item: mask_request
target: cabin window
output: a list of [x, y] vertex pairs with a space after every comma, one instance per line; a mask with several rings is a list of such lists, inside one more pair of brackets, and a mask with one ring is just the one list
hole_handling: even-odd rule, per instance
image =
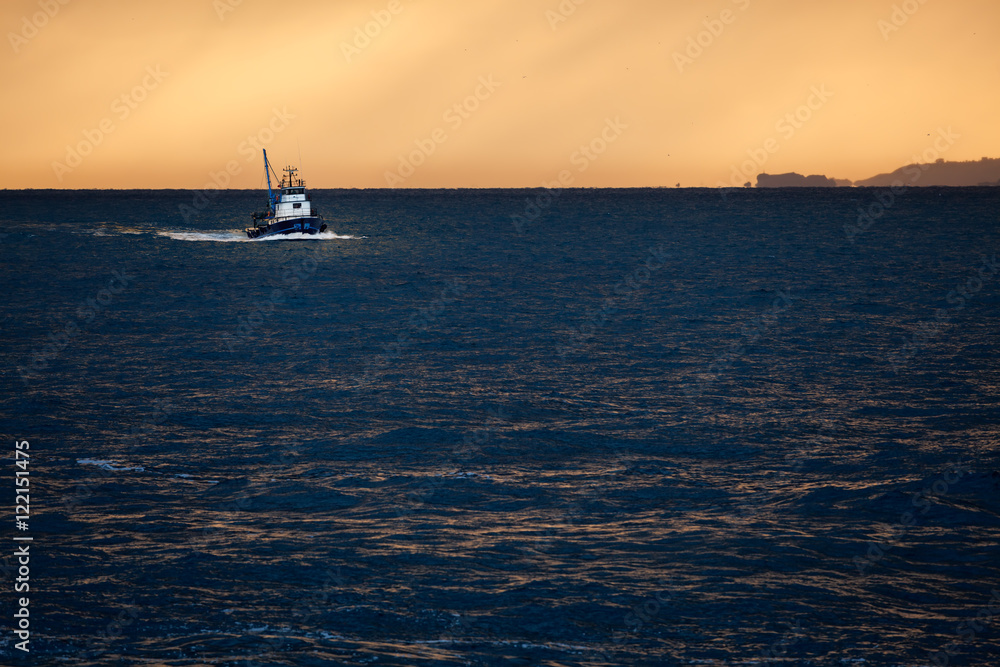
[[294, 209], [298, 209], [301, 208], [302, 204], [300, 203], [294, 203], [293, 206]]

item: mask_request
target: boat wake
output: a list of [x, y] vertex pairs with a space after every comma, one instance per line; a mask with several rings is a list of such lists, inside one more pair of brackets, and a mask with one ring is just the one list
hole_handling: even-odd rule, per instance
[[339, 235], [329, 231], [314, 235], [298, 233], [271, 236], [261, 239], [249, 239], [244, 231], [233, 230], [222, 232], [198, 232], [164, 231], [158, 232], [158, 235], [181, 241], [212, 242], [250, 242], [254, 243], [286, 241], [291, 240], [317, 240], [321, 241], [328, 240], [359, 239], [364, 237], [349, 235]]
[[84, 227], [70, 230], [70, 234], [78, 234], [99, 237], [113, 237], [121, 235], [142, 235], [150, 232], [148, 229], [142, 229], [129, 226], [124, 226], [113, 223], [98, 223], [102, 226], [88, 228]]

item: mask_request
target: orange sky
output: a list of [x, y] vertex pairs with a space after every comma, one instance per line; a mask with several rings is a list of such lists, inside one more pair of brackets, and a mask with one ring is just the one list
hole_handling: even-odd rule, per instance
[[[263, 162], [247, 138], [266, 147], [275, 164], [298, 163], [311, 187], [536, 187], [567, 170], [574, 186], [714, 185], [742, 177], [731, 169], [757, 155], [743, 173], [799, 171], [855, 180], [892, 170], [931, 146], [940, 127], [960, 136], [941, 156], [951, 161], [1000, 156], [1000, 4], [993, 0], [842, 0], [827, 3], [786, 0], [665, 1], [551, 0], [339, 0], [175, 0], [156, 4], [113, 0], [4, 0], [0, 21], [7, 35], [0, 66], [4, 84], [2, 188], [202, 188], [212, 175], [233, 187], [259, 187]], [[377, 18], [369, 43], [355, 41], [357, 32]], [[703, 46], [678, 59], [699, 37]]]

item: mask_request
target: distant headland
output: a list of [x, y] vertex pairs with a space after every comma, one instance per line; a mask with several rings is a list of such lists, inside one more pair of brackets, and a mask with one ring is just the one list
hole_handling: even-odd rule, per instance
[[855, 182], [845, 179], [835, 179], [820, 175], [804, 176], [798, 173], [774, 174], [758, 174], [756, 188], [814, 187], [890, 187], [894, 185], [911, 186], [951, 186], [956, 187], [989, 186], [1000, 187], [1000, 158], [983, 158], [979, 161], [947, 162], [941, 159], [933, 163], [909, 164], [894, 171]]
[[[792, 173], [780, 174], [775, 175], [763, 173], [758, 175], [756, 188], [764, 188], [803, 187], [838, 187], [838, 182], [834, 179], [819, 175], [804, 176], [793, 172]], [[846, 184], [850, 184], [849, 180]]]

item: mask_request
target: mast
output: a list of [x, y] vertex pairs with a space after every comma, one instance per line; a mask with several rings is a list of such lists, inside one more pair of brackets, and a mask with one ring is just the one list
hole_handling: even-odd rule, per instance
[[265, 173], [267, 178], [268, 192], [268, 196], [269, 206], [273, 207], [274, 203], [274, 197], [272, 194], [269, 165], [266, 153], [266, 149], [262, 149], [264, 158], [265, 166]]

